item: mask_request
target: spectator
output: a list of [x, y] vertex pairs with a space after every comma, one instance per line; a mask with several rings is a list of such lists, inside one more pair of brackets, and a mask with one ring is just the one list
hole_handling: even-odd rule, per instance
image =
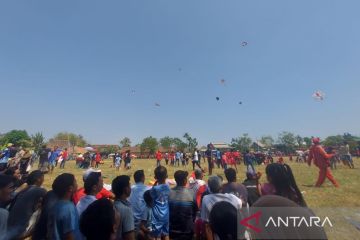
[[57, 158], [59, 157], [59, 153], [60, 153], [58, 148], [56, 145], [51, 152], [49, 159], [49, 165], [50, 173], [52, 173], [54, 168], [57, 164]]
[[111, 201], [107, 199], [101, 199], [95, 201], [89, 205], [87, 209], [82, 213], [80, 220], [80, 227], [81, 233], [85, 236], [87, 240], [97, 240], [101, 239], [106, 240], [110, 240], [115, 239], [116, 235], [115, 231], [118, 227], [120, 222], [120, 217], [116, 210], [115, 210], [113, 205]]
[[45, 189], [41, 188], [44, 178], [43, 174], [40, 170], [35, 170], [29, 174], [27, 181], [27, 187], [23, 190], [17, 194], [11, 205], [9, 209], [10, 210], [8, 222], [8, 233], [6, 237], [8, 239], [13, 239], [26, 238], [31, 235], [35, 225], [35, 221], [31, 221], [32, 218], [36, 218], [40, 213], [42, 201], [46, 193]]
[[14, 145], [10, 143], [8, 145], [7, 143], [7, 148], [6, 148], [1, 152], [0, 153], [0, 172], [6, 169], [6, 167], [7, 167], [11, 152], [11, 147]]
[[253, 168], [249, 168], [246, 174], [247, 177], [243, 183], [243, 184], [246, 188], [248, 193], [248, 197], [247, 201], [250, 206], [260, 198], [261, 194], [261, 185], [259, 182], [261, 175], [260, 173], [256, 174], [252, 169]]
[[238, 225], [237, 220], [237, 210], [231, 203], [224, 201], [215, 204], [212, 209], [209, 216], [210, 226], [213, 233], [221, 240], [236, 240], [237, 238], [237, 229]]
[[193, 235], [194, 221], [196, 216], [197, 208], [194, 199], [194, 195], [190, 190], [186, 188], [188, 172], [179, 170], [175, 172], [174, 176], [177, 186], [171, 190], [169, 198], [170, 220], [170, 238], [175, 240], [179, 239], [192, 239]]
[[168, 240], [169, 238], [169, 198], [170, 190], [169, 186], [165, 183], [168, 176], [167, 174], [167, 170], [164, 166], [160, 166], [155, 169], [154, 173], [156, 181], [153, 188], [151, 190], [151, 196], [154, 202], [154, 205], [152, 209], [152, 222], [151, 226], [152, 230], [152, 234], [155, 239], [160, 239], [164, 240], [164, 239]]
[[[114, 199], [115, 197], [113, 193], [107, 190], [103, 187], [102, 188], [100, 192], [96, 194], [96, 199], [106, 198], [110, 199]], [[84, 188], [80, 188], [74, 195], [72, 200], [76, 206], [77, 204], [80, 200], [80, 199], [86, 195], [85, 193], [85, 189]], [[91, 168], [88, 168], [83, 174], [83, 182], [85, 183], [86, 180], [89, 175], [93, 172], [100, 172], [101, 174], [101, 170], [95, 170]]]
[[200, 169], [196, 169], [191, 177], [190, 176], [189, 183], [189, 189], [192, 190], [194, 196], [194, 200], [196, 200], [197, 193], [200, 187], [206, 185], [206, 183], [207, 182], [203, 181], [203, 173]]
[[85, 210], [92, 202], [96, 201], [96, 195], [100, 192], [103, 187], [103, 180], [101, 174], [101, 172], [93, 172], [89, 174], [84, 183], [84, 191], [86, 195], [87, 196], [82, 197], [76, 206], [79, 216], [81, 216], [81, 215]]
[[152, 217], [152, 209], [154, 205], [153, 200], [151, 197], [151, 195], [150, 190], [146, 190], [143, 196], [143, 197], [146, 204], [146, 208], [141, 218], [141, 221], [138, 234], [138, 240], [153, 240], [152, 235], [151, 221]]
[[222, 186], [222, 193], [228, 193], [232, 194], [236, 196], [243, 201], [241, 202], [246, 205], [248, 197], [248, 193], [246, 187], [242, 184], [236, 182], [237, 178], [236, 177], [236, 172], [233, 168], [229, 168], [224, 171], [226, 178], [228, 182]]
[[56, 195], [53, 190], [50, 190], [45, 196], [42, 203], [42, 207], [40, 216], [35, 226], [34, 230], [32, 234], [32, 239], [37, 240], [46, 240], [48, 235], [48, 230], [46, 226], [48, 226], [48, 222], [50, 211], [58, 201], [58, 197]]
[[68, 152], [67, 148], [65, 148], [61, 155], [62, 159], [62, 160], [60, 164], [60, 168], [63, 169], [64, 169], [66, 161], [68, 160]]
[[203, 170], [202, 169], [200, 165], [199, 155], [200, 155], [197, 149], [195, 149], [192, 163], [193, 167], [193, 171], [195, 170], [195, 166], [196, 164], [199, 168], [199, 169]]
[[267, 178], [270, 184], [266, 186], [271, 186], [272, 190], [270, 192], [266, 187], [262, 187], [261, 191], [263, 195], [278, 195], [289, 199], [301, 206], [306, 206], [305, 200], [304, 200], [302, 195], [296, 183], [295, 179], [290, 168], [287, 164], [273, 163], [267, 166], [266, 169]]
[[76, 192], [77, 188], [77, 184], [74, 175], [67, 173], [63, 173], [56, 178], [53, 183], [52, 186], [54, 192], [57, 196], [59, 200], [55, 204], [51, 210], [49, 216], [48, 235], [48, 239], [60, 240], [67, 239], [83, 239], [79, 230], [79, 218], [78, 213], [74, 205], [71, 201], [72, 195]]
[[49, 171], [48, 167], [49, 161], [49, 157], [51, 150], [44, 145], [43, 145], [39, 153], [39, 170], [43, 172], [43, 173], [47, 173]]
[[13, 190], [13, 178], [10, 176], [2, 174], [0, 174], [0, 239], [4, 239], [2, 238], [6, 235], [7, 229], [7, 222], [9, 213], [8, 212], [5, 208], [5, 204], [9, 202], [11, 198], [11, 193]]
[[10, 167], [3, 173], [6, 175], [12, 176], [13, 177], [14, 187], [14, 192], [12, 193], [12, 197], [13, 197], [19, 192], [26, 188], [27, 184], [22, 179], [21, 172], [20, 174], [20, 169], [17, 167]]
[[213, 233], [210, 227], [210, 213], [214, 205], [218, 202], [225, 201], [231, 203], [236, 209], [239, 212], [242, 207], [242, 200], [233, 195], [225, 193], [226, 194], [221, 194], [222, 179], [217, 176], [211, 176], [208, 180], [208, 184], [210, 192], [210, 194], [204, 196], [203, 199], [201, 206], [201, 219], [203, 220], [204, 224], [205, 234], [205, 238], [208, 240], [213, 240]]
[[130, 202], [126, 199], [131, 195], [130, 179], [128, 176], [122, 175], [115, 178], [112, 182], [112, 190], [115, 195], [115, 200], [114, 205], [116, 209], [120, 215], [120, 223], [119, 227], [117, 231], [117, 238], [125, 240], [135, 240], [135, 234], [134, 217]]
[[144, 200], [144, 195], [145, 191], [149, 189], [144, 183], [145, 181], [145, 175], [143, 170], [137, 170], [134, 174], [134, 179], [135, 183], [131, 188], [131, 193], [129, 199], [133, 211], [135, 228], [137, 230], [139, 230], [141, 219], [146, 209], [146, 204]]

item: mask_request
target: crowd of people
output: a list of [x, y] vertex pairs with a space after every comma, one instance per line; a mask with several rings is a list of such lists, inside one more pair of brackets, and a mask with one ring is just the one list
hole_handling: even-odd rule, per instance
[[[21, 153], [19, 160], [13, 160], [18, 152], [10, 154], [12, 145], [8, 145], [1, 155], [0, 188], [0, 239], [86, 239], [123, 239], [127, 240], [188, 239], [250, 239], [256, 237], [256, 233], [248, 231], [238, 231], [239, 211], [253, 207], [292, 206], [303, 208], [307, 206], [303, 196], [297, 185], [290, 166], [279, 158], [279, 162], [268, 161], [266, 168], [266, 183], [260, 184], [261, 173], [255, 171], [254, 154], [248, 151], [241, 156], [234, 151], [222, 153], [217, 149], [213, 149], [209, 145], [204, 157], [208, 162], [209, 176], [207, 182], [203, 179], [205, 170], [201, 166], [201, 158], [197, 149], [192, 156], [193, 169], [191, 173], [181, 168], [174, 172], [175, 187], [169, 186], [167, 168], [161, 165], [161, 160], [165, 159], [166, 164], [175, 165], [178, 160], [187, 164], [186, 159], [182, 160], [180, 152], [174, 152], [175, 158], [156, 152], [157, 166], [154, 171], [155, 181], [152, 185], [146, 185], [144, 169], [135, 171], [133, 177], [135, 184], [131, 186], [131, 178], [126, 175], [117, 176], [113, 181], [110, 188], [105, 188], [101, 171], [97, 168], [96, 161], [90, 161], [83, 175], [83, 187], [79, 188], [74, 175], [70, 173], [64, 173], [56, 177], [52, 184], [52, 189], [48, 192], [42, 187], [45, 173], [51, 172], [57, 164], [64, 168], [68, 156], [67, 149], [61, 151], [57, 148], [50, 150], [44, 146], [40, 152], [39, 169], [31, 172], [24, 164], [30, 165], [32, 156], [30, 152]], [[306, 160], [309, 166], [313, 163], [319, 170], [319, 176], [315, 186], [320, 187], [327, 177], [338, 188], [338, 183], [331, 174], [330, 161], [337, 153], [327, 153], [320, 144], [320, 139], [314, 138]], [[125, 168], [130, 168], [131, 156], [129, 151], [125, 155], [115, 154], [113, 166], [119, 168], [124, 158]], [[236, 164], [241, 158], [247, 167], [245, 179], [239, 182]], [[213, 175], [211, 171], [215, 164], [223, 169], [226, 180], [219, 175]], [[4, 164], [4, 157], [12, 159]], [[348, 154], [344, 149], [340, 154]]]
[[[35, 239], [181, 239], [238, 239], [237, 224], [237, 212], [244, 208], [250, 208], [266, 195], [273, 195], [290, 200], [299, 207], [305, 207], [306, 203], [297, 186], [290, 167], [286, 164], [272, 163], [267, 166], [266, 171], [268, 183], [262, 185], [258, 182], [261, 175], [248, 168], [243, 184], [238, 182], [236, 169], [230, 168], [224, 170], [226, 181], [221, 176], [215, 175], [209, 177], [207, 183], [203, 179], [203, 172], [198, 168], [190, 174], [186, 171], [180, 169], [173, 174], [177, 185], [172, 188], [165, 182], [168, 177], [166, 166], [155, 167], [154, 174], [156, 182], [151, 186], [145, 185], [145, 175], [143, 170], [136, 170], [133, 176], [135, 184], [131, 186], [130, 176], [124, 175], [117, 176], [112, 182], [110, 192], [104, 188], [101, 171], [91, 168], [85, 171], [83, 175], [83, 187], [79, 189], [74, 174], [64, 173], [56, 177], [52, 184], [52, 190], [48, 191], [41, 187], [44, 180], [44, 174], [38, 170], [32, 171], [28, 176], [24, 187], [19, 191], [13, 176], [5, 173], [0, 175], [0, 201], [1, 205], [0, 216], [0, 239], [24, 239], [28, 237]], [[249, 238], [249, 233], [244, 232], [241, 238]]]

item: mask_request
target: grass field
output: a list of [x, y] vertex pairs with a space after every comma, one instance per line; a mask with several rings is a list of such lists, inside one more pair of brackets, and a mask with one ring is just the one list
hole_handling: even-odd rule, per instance
[[[350, 169], [342, 164], [338, 165], [336, 170], [333, 170], [333, 174], [340, 184], [340, 188], [334, 188], [327, 179], [322, 188], [317, 188], [312, 187], [316, 181], [318, 172], [315, 166], [310, 167], [306, 164], [301, 163], [289, 162], [286, 158], [285, 160], [291, 167], [295, 176], [298, 185], [303, 194], [306, 201], [309, 207], [313, 208], [318, 215], [330, 215], [335, 221], [334, 227], [326, 230], [330, 239], [360, 239], [360, 231], [356, 230], [353, 226], [346, 222], [345, 216], [350, 216], [360, 222], [360, 158], [354, 158], [355, 169]], [[132, 176], [134, 172], [139, 169], [144, 169], [147, 183], [153, 179], [153, 172], [156, 163], [154, 159], [136, 159], [132, 161], [132, 169], [116, 171], [114, 168], [110, 168], [111, 160], [105, 160], [103, 165], [100, 168], [104, 177], [104, 183], [111, 184], [112, 179], [119, 175], [129, 175], [133, 181]], [[62, 173], [67, 172], [73, 173], [76, 177], [79, 187], [83, 185], [82, 176], [83, 170], [77, 168], [74, 161], [70, 161], [66, 163], [65, 169], [56, 168], [53, 173], [45, 176], [44, 188], [51, 189], [51, 185], [56, 176]], [[238, 165], [238, 182], [244, 181], [246, 169], [244, 165]], [[173, 178], [174, 172], [179, 169], [185, 169], [182, 167], [175, 167], [167, 166], [169, 178]], [[256, 169], [264, 174], [260, 181], [266, 183], [265, 166], [257, 166]], [[224, 176], [223, 170], [216, 168], [213, 174], [218, 174]], [[192, 165], [184, 168], [190, 172], [192, 169]], [[204, 162], [200, 163], [205, 166]], [[209, 176], [206, 174], [205, 179]], [[164, 160], [162, 163], [165, 164]]]

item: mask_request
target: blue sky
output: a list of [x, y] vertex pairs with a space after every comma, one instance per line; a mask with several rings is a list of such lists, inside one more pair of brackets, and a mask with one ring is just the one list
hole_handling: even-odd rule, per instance
[[[15, 129], [25, 129], [32, 134], [40, 130], [48, 138], [60, 131], [67, 131], [81, 134], [92, 143], [117, 143], [123, 136], [128, 136], [136, 143], [146, 136], [182, 136], [186, 131], [197, 137], [202, 145], [210, 141], [227, 141], [248, 132], [254, 139], [269, 133], [276, 137], [278, 133], [285, 130], [307, 136], [324, 136], [346, 132], [360, 135], [359, 120], [360, 114], [360, 30], [359, 1], [336, 1], [332, 0], [302, 1], [274, 0], [270, 1], [218, 0], [158, 0], [96, 1], [83, 0], [41, 1], [21, 1], [5, 0], [0, 2], [0, 74], [2, 113], [0, 124], [0, 133]], [[314, 101], [311, 96], [318, 89], [326, 93], [326, 99], [321, 102]], [[219, 83], [220, 79], [226, 79], [226, 87]], [[249, 42], [245, 48], [240, 45], [243, 41]], [[162, 105], [156, 108], [155, 101]]]

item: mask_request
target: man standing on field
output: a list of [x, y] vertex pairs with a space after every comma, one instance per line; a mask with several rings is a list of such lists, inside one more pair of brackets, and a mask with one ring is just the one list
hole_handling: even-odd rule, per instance
[[323, 148], [320, 144], [320, 139], [318, 138], [313, 138], [313, 145], [310, 149], [308, 161], [308, 165], [311, 166], [312, 159], [314, 163], [319, 169], [319, 174], [318, 179], [315, 186], [319, 187], [324, 183], [325, 179], [326, 178], [327, 178], [332, 182], [335, 187], [339, 187], [339, 185], [332, 175], [330, 168], [330, 164], [329, 159], [334, 155], [332, 154], [327, 154]]

